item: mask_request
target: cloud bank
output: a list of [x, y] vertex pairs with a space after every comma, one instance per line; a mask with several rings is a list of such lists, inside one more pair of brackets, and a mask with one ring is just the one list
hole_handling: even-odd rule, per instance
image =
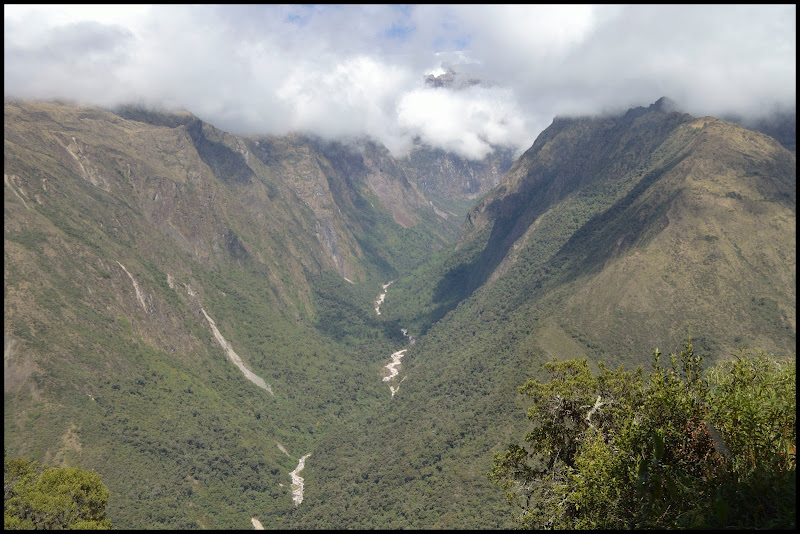
[[[736, 113], [748, 117], [796, 106], [796, 6], [707, 5], [569, 6], [344, 5], [302, 6], [4, 6], [4, 95], [42, 99], [59, 98], [108, 107], [128, 103], [188, 110], [217, 126], [235, 133], [275, 135], [301, 131], [331, 138], [367, 135], [383, 143], [396, 155], [402, 155], [417, 141], [477, 160], [497, 146], [525, 150], [556, 115], [596, 114], [649, 104], [667, 95], [684, 111], [697, 115]], [[481, 83], [435, 87], [425, 81], [427, 73], [442, 74], [453, 68], [462, 81], [477, 80]]]

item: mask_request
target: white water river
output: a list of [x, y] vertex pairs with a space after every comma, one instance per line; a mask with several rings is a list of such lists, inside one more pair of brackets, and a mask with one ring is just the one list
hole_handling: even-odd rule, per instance
[[[292, 497], [296, 507], [302, 503], [304, 496], [304, 478], [300, 476], [300, 472], [304, 469], [306, 460], [311, 454], [309, 453], [299, 459], [297, 467], [290, 474], [292, 485]], [[218, 341], [237, 365], [247, 377], [255, 382], [251, 375], [262, 382], [264, 381], [246, 369], [228, 343], [219, 333], [212, 319], [201, 309], [209, 322]], [[403, 349], [392, 353], [391, 362], [385, 366], [389, 371], [389, 375], [383, 378], [383, 382], [392, 382], [398, 375], [402, 359], [408, 349]], [[375, 305], [376, 314], [380, 315], [380, 306], [384, 301], [387, 289], [394, 281], [390, 281], [382, 285], [383, 291], [376, 300]], [[256, 531], [265, 529], [258, 519], [254, 517], [250, 519]], [[403, 335], [409, 338], [410, 343], [414, 344], [415, 338], [409, 335], [407, 329], [401, 329]], [[393, 398], [399, 387], [389, 384], [391, 394]], [[285, 448], [278, 444], [279, 449], [288, 454]], [[263, 387], [272, 393], [269, 387], [266, 383]]]
[[300, 472], [304, 469], [306, 460], [311, 454], [309, 453], [299, 459], [298, 465], [295, 470], [290, 473], [292, 481], [292, 493], [295, 506], [297, 506], [302, 503], [303, 499], [304, 481], [303, 477], [298, 476]]
[[381, 315], [380, 308], [381, 305], [384, 301], [388, 287], [395, 281], [391, 281], [382, 285], [383, 293], [380, 294], [375, 303], [375, 310], [377, 315]]
[[[385, 382], [391, 382], [399, 375], [399, 368], [401, 365], [401, 361], [408, 349], [402, 349], [391, 354], [391, 362], [383, 367], [388, 369], [390, 374], [382, 379]], [[384, 301], [388, 287], [393, 283], [393, 280], [382, 285], [383, 291], [376, 300], [376, 304], [375, 308], [377, 315], [380, 315], [380, 306]], [[405, 337], [408, 337], [412, 345], [415, 341], [414, 337], [409, 335], [407, 329], [401, 329], [401, 331]], [[400, 387], [391, 384], [389, 386], [392, 398], [397, 392]]]
[[[299, 459], [297, 467], [290, 474], [292, 482], [292, 497], [296, 507], [303, 502], [304, 482], [304, 478], [298, 475], [304, 469], [306, 460], [312, 454], [309, 453]], [[262, 524], [256, 517], [252, 517], [251, 521], [255, 530], [265, 530]], [[279, 449], [288, 455], [288, 453], [282, 445], [278, 444]]]
[[[409, 349], [403, 349], [396, 352], [391, 355], [392, 361], [384, 367], [390, 370], [390, 375], [383, 378], [383, 382], [389, 382], [393, 380], [399, 373], [397, 368], [401, 365], [401, 361], [405, 353]], [[399, 386], [389, 385], [390, 389], [392, 398], [398, 390]]]

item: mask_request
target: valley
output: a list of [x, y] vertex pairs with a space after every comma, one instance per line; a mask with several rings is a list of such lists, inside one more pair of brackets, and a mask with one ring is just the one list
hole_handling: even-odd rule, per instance
[[163, 113], [134, 108], [107, 110], [58, 103], [5, 101], [4, 431], [7, 454], [98, 471], [111, 493], [107, 510], [115, 528], [294, 529], [504, 529], [514, 526], [503, 493], [487, 479], [494, 454], [531, 431], [518, 388], [552, 359], [587, 358], [591, 366], [650, 366], [653, 347], [670, 352], [690, 335], [708, 363], [723, 361], [743, 343], [782, 355], [794, 354], [796, 339], [796, 156], [768, 136], [718, 119], [668, 111], [662, 101], [617, 116], [557, 118], [515, 162], [500, 151], [477, 163], [423, 147], [400, 159], [375, 142], [337, 143], [300, 135], [235, 137], [188, 113]]

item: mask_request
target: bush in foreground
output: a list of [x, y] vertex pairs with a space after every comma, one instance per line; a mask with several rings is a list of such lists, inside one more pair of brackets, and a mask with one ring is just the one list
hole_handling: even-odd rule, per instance
[[496, 454], [490, 478], [505, 491], [519, 525], [529, 528], [590, 529], [651, 528], [794, 528], [796, 517], [796, 358], [778, 359], [759, 351], [742, 350], [731, 359], [701, 372], [702, 359], [694, 354], [690, 338], [681, 354], [671, 354], [669, 366], [662, 366], [657, 348], [654, 354], [654, 370], [646, 375], [640, 367], [634, 372], [609, 370], [601, 363], [596, 377], [585, 359], [546, 363], [550, 381], [529, 380], [518, 389], [534, 401], [527, 414], [535, 426], [521, 444], [511, 444], [503, 454]]

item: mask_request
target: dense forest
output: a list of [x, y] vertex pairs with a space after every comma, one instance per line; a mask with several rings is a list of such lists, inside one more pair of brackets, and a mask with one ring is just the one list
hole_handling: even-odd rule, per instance
[[[535, 425], [520, 444], [511, 444], [504, 453], [495, 453], [494, 466], [488, 477], [504, 490], [517, 526], [532, 529], [753, 528], [757, 529], [794, 528], [796, 523], [796, 358], [778, 359], [759, 350], [740, 349], [732, 358], [703, 370], [703, 357], [695, 355], [690, 338], [679, 354], [670, 354], [668, 362], [661, 362], [659, 349], [654, 350], [652, 372], [612, 370], [599, 361], [597, 374], [592, 372], [586, 359], [553, 361], [544, 364], [550, 380], [531, 379], [517, 389], [533, 402], [526, 414]], [[4, 529], [111, 529], [111, 524], [104, 512], [109, 495], [98, 474], [77, 468], [41, 468], [33, 461], [4, 457]]]

